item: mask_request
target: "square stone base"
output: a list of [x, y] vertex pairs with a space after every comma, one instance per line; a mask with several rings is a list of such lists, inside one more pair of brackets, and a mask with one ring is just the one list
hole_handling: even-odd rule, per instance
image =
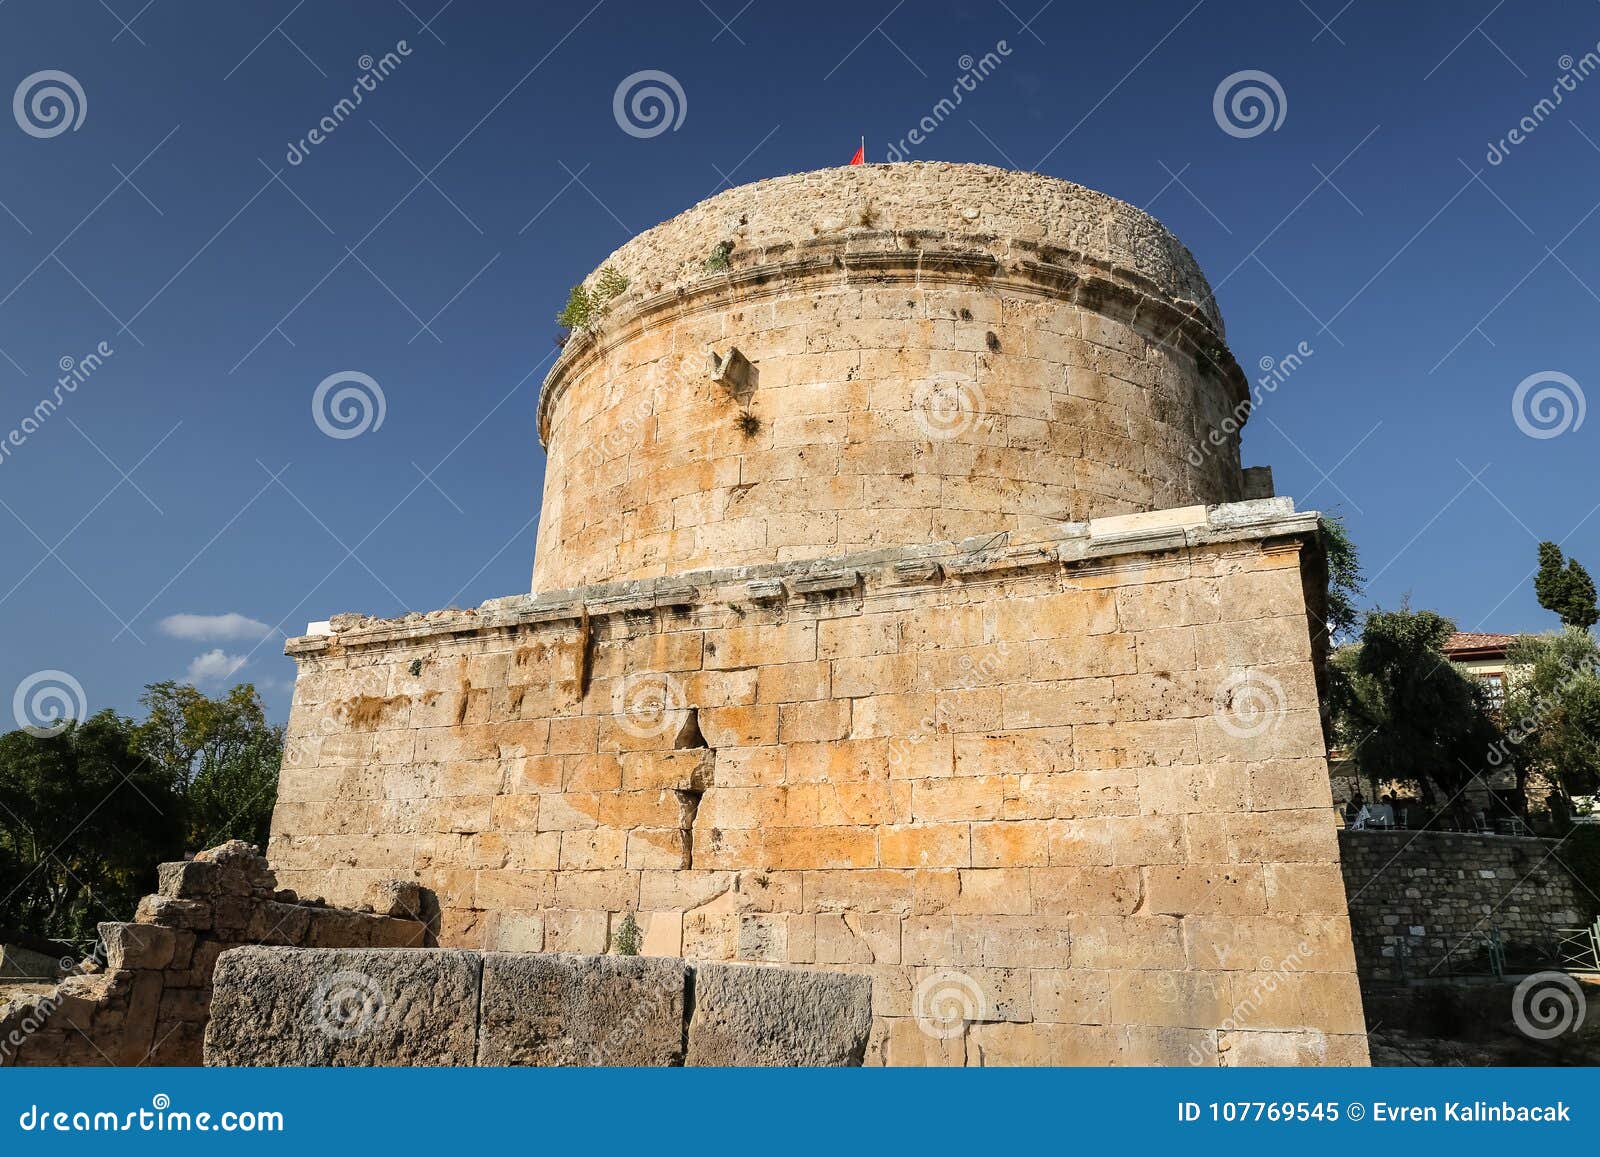
[[874, 1025], [869, 1064], [1366, 1064], [1367, 1050], [1329, 788], [1310, 623], [1324, 583], [1317, 518], [1271, 500], [1098, 520], [1020, 542], [1014, 537], [498, 600], [476, 610], [381, 621], [341, 615], [324, 634], [289, 643], [301, 665], [269, 856], [283, 884], [336, 903], [357, 903], [371, 881], [412, 874], [437, 897], [441, 944], [472, 949], [589, 953], [612, 951], [630, 912], [646, 954], [819, 966], [873, 977]]

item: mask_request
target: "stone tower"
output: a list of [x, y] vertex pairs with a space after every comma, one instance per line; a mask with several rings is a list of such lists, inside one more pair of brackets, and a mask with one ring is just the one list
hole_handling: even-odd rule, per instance
[[[1219, 446], [1205, 440], [1247, 397], [1205, 280], [1186, 248], [1149, 215], [1111, 198], [1052, 178], [974, 166], [909, 163], [802, 173], [728, 191], [629, 241], [602, 265], [628, 278], [628, 289], [595, 329], [571, 341], [545, 383], [538, 420], [549, 455], [534, 590], [655, 577], [714, 567], [808, 560], [868, 549], [956, 541], [975, 535], [1046, 530], [1089, 518], [1238, 500], [1243, 497], [1236, 421]], [[707, 354], [739, 349], [756, 369], [747, 382], [712, 381]]]
[[1319, 717], [1317, 616], [1326, 583], [1318, 522], [1240, 466], [1238, 438], [1249, 396], [1203, 275], [1181, 243], [1144, 212], [1064, 181], [977, 166], [913, 163], [821, 170], [728, 190], [626, 243], [588, 279], [597, 312], [567, 343], [543, 387], [538, 428], [549, 455], [532, 594], [392, 621], [340, 615], [287, 647], [301, 664], [269, 856], [286, 885], [345, 904], [400, 871], [437, 896], [441, 943], [522, 951], [604, 952], [627, 912], [643, 927], [645, 954], [815, 965], [872, 976], [876, 1024], [869, 1060], [894, 1064], [1364, 1064], [1366, 1049]]

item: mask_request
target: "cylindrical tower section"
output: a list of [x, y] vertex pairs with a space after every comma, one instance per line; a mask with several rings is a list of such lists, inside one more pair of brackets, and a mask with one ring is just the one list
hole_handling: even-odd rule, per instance
[[1185, 246], [1144, 211], [1060, 179], [975, 165], [915, 162], [838, 168], [777, 178], [723, 192], [626, 243], [584, 282], [593, 304], [588, 323], [575, 329], [543, 386], [538, 427], [549, 457], [534, 571], [536, 592], [718, 567], [797, 560], [1242, 497], [1238, 431], [1247, 413], [1247, 384], [1229, 352], [1209, 286]]

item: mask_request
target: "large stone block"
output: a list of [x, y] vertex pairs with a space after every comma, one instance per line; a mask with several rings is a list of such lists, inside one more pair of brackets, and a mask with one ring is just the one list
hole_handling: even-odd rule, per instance
[[98, 934], [106, 949], [105, 964], [110, 971], [126, 969], [161, 969], [173, 964], [178, 934], [171, 928], [153, 925], [117, 922], [103, 922], [98, 925]]
[[487, 954], [483, 958], [481, 1033], [475, 1063], [493, 1066], [666, 1066], [683, 1064], [686, 969], [680, 960], [647, 957]]
[[406, 949], [341, 950], [246, 947], [225, 952], [217, 963], [209, 1025], [204, 1039], [206, 1065], [398, 1066], [471, 1065], [475, 1058], [481, 962], [477, 955], [463, 951]]
[[871, 1025], [871, 980], [865, 976], [736, 965], [698, 964], [694, 966], [694, 1010], [689, 1026], [686, 1064], [700, 1066], [856, 1066], [863, 1061]]

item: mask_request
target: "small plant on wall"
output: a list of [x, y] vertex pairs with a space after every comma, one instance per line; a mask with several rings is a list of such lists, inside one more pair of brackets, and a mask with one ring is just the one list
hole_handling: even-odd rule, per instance
[[1197, 358], [1197, 366], [1201, 373], [1209, 377], [1222, 377], [1224, 373], [1223, 368], [1229, 359], [1227, 348], [1217, 344], [1202, 347]]
[[718, 272], [728, 270], [730, 263], [729, 259], [734, 246], [732, 241], [723, 241], [714, 247], [710, 255], [704, 262], [704, 268], [706, 272]]
[[636, 956], [640, 954], [642, 943], [642, 933], [632, 911], [626, 913], [617, 928], [614, 939], [615, 954], [625, 956]]
[[596, 281], [596, 287], [592, 296], [596, 309], [619, 296], [628, 288], [629, 280], [614, 267], [608, 265], [602, 269]]
[[597, 277], [593, 290], [581, 283], [572, 287], [566, 305], [556, 318], [557, 323], [574, 332], [588, 328], [595, 324], [606, 306], [628, 288], [629, 280], [612, 266], [605, 266]]

